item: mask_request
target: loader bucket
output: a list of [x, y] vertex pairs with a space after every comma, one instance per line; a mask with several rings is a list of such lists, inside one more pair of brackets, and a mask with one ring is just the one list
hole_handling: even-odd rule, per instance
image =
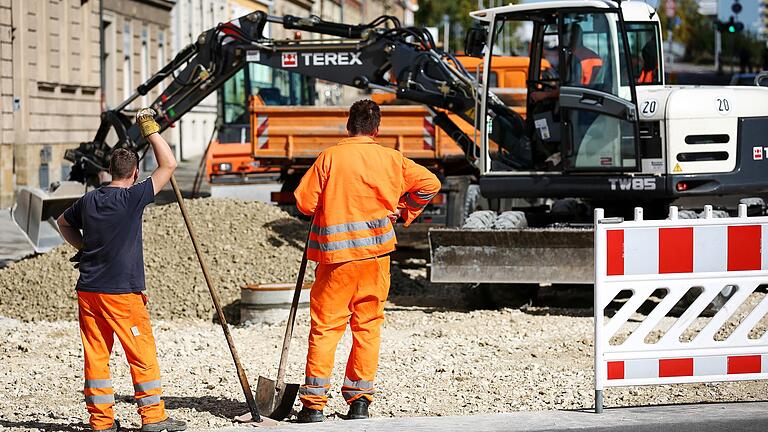
[[593, 229], [547, 228], [531, 228], [516, 230], [477, 230], [437, 228], [429, 230], [429, 239], [431, 263], [430, 270], [430, 281], [440, 283], [489, 283], [590, 284], [594, 282]]
[[16, 203], [12, 209], [13, 220], [24, 233], [37, 253], [47, 252], [63, 242], [54, 221], [85, 192], [85, 186], [77, 182], [60, 182], [50, 191], [46, 191], [36, 188], [26, 187], [20, 190]]

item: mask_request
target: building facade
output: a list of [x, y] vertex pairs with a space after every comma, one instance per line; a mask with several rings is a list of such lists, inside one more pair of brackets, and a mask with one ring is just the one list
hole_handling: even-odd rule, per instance
[[[70, 163], [63, 160], [64, 151], [92, 139], [99, 124], [100, 112], [107, 107], [114, 107], [127, 97], [160, 64], [164, 64], [170, 53], [168, 41], [172, 0], [0, 0], [0, 208], [12, 205], [15, 189], [22, 186], [45, 187], [54, 182], [67, 179]], [[156, 95], [151, 94], [137, 100], [132, 107], [137, 107]], [[104, 41], [100, 37], [100, 15], [104, 20]], [[106, 53], [101, 60], [101, 42]]]

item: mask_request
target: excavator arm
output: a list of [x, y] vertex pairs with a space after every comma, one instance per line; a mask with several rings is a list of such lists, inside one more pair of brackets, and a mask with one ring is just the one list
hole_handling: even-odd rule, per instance
[[[71, 180], [98, 186], [100, 172], [107, 170], [111, 149], [125, 147], [142, 154], [149, 148], [134, 120], [131, 105], [137, 98], [170, 81], [150, 106], [158, 113], [157, 120], [163, 131], [223, 84], [248, 63], [252, 62], [362, 89], [374, 89], [394, 93], [398, 98], [423, 104], [436, 113], [437, 124], [456, 140], [470, 158], [476, 154], [475, 144], [438, 108], [456, 113], [467, 122], [474, 124], [478, 93], [477, 84], [454, 57], [439, 50], [427, 30], [414, 27], [402, 27], [396, 17], [382, 16], [368, 24], [350, 25], [325, 21], [317, 17], [271, 16], [259, 11], [219, 25], [202, 33], [195, 42], [182, 49], [173, 60], [136, 89], [135, 93], [118, 106], [102, 113], [100, 126], [93, 141], [81, 143], [78, 148], [67, 150], [65, 158], [74, 163], [70, 176]], [[328, 37], [323, 39], [301, 40], [280, 40], [264, 37], [264, 29], [270, 22], [285, 28]], [[493, 109], [509, 116], [517, 115], [502, 104], [491, 101]]]

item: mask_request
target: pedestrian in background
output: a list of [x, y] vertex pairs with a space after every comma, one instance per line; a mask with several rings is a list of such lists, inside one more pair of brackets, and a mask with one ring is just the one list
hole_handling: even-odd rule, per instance
[[306, 369], [306, 380], [299, 393], [303, 407], [298, 416], [299, 422], [318, 422], [324, 420], [323, 410], [327, 402], [336, 348], [349, 323], [352, 332], [353, 344], [347, 363], [342, 395], [350, 406], [347, 419], [368, 418], [368, 406], [373, 401], [375, 375], [378, 367], [381, 325], [384, 319], [384, 306], [390, 286], [390, 253], [395, 250], [396, 240], [393, 224], [401, 217], [408, 227], [441, 188], [439, 180], [428, 170], [405, 157], [398, 151], [378, 145], [375, 139], [379, 131], [381, 115], [379, 107], [372, 100], [361, 100], [351, 106], [347, 125], [348, 137], [321, 153], [303, 178], [295, 193], [298, 210], [313, 217], [307, 256], [318, 263], [310, 297], [311, 324]]
[[155, 343], [146, 306], [142, 235], [142, 216], [145, 207], [154, 201], [154, 197], [169, 181], [176, 167], [174, 155], [166, 141], [159, 134], [159, 127], [154, 119], [155, 111], [145, 108], [137, 113], [137, 122], [145, 139], [151, 144], [158, 166], [146, 180], [136, 184], [139, 175], [137, 154], [131, 150], [119, 148], [112, 151], [109, 169], [112, 178], [108, 185], [86, 193], [58, 218], [58, 225], [65, 240], [79, 251], [73, 259], [81, 272], [76, 287], [78, 299], [80, 332], [84, 350], [84, 390], [86, 406], [90, 415], [89, 422], [93, 430], [118, 431], [119, 423], [114, 417], [114, 395], [109, 366], [115, 334], [121, 343], [130, 367], [138, 410], [142, 420], [142, 432], [186, 430], [186, 423], [169, 418], [161, 398], [162, 390]]

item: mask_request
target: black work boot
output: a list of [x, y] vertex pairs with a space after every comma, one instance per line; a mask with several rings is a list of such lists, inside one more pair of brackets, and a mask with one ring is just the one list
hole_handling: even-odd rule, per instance
[[304, 405], [297, 415], [297, 420], [299, 423], [303, 423], [324, 422], [325, 418], [322, 410], [318, 410], [309, 408]]
[[116, 418], [113, 422], [112, 426], [106, 429], [92, 429], [93, 431], [104, 432], [119, 432], [120, 430], [120, 424], [119, 422]]
[[351, 402], [347, 416], [347, 420], [360, 419], [365, 419], [369, 418], [369, 414], [368, 409], [370, 402], [366, 397], [361, 397]]
[[142, 425], [141, 432], [160, 432], [164, 431], [171, 432], [178, 432], [186, 430], [187, 426], [186, 422], [175, 420], [170, 417], [165, 420], [159, 422], [146, 424]]

